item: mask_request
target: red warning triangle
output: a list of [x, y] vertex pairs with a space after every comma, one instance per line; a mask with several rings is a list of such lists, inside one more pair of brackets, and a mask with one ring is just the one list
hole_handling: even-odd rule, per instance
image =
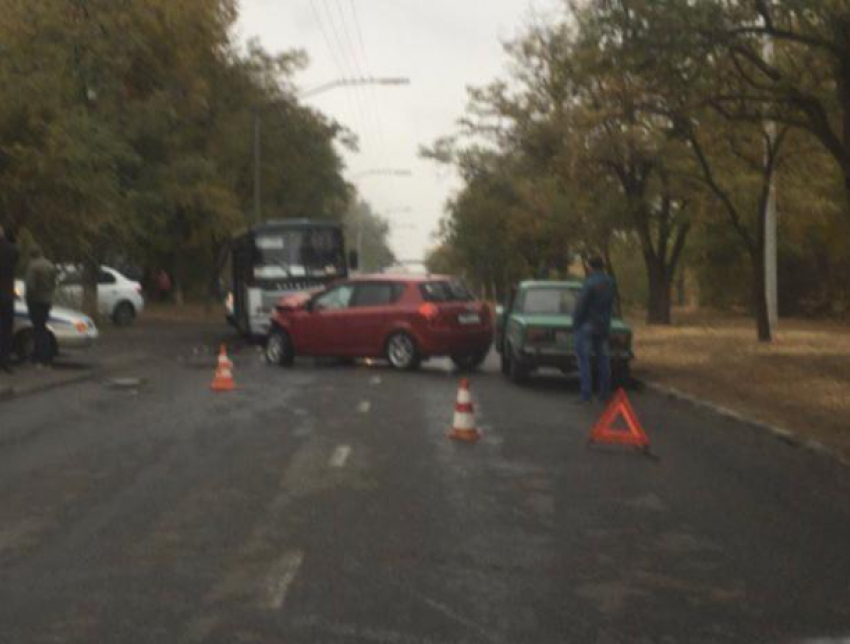
[[[638, 419], [623, 389], [619, 389], [614, 396], [592, 430], [589, 440], [592, 443], [602, 443], [624, 445], [631, 445], [643, 449], [649, 449], [649, 440]], [[615, 428], [614, 424], [618, 418], [622, 418], [627, 426], [627, 430]]]

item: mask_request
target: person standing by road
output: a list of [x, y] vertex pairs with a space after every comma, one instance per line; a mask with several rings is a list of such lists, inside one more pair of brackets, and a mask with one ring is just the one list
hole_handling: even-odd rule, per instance
[[602, 402], [606, 401], [610, 395], [610, 386], [611, 375], [608, 342], [615, 292], [614, 280], [604, 272], [604, 262], [600, 256], [593, 256], [588, 263], [588, 273], [577, 301], [573, 317], [575, 340], [575, 347], [581, 383], [581, 403], [589, 403], [592, 398], [592, 374], [590, 361], [591, 353], [595, 355], [599, 379], [598, 397]]
[[52, 362], [53, 353], [46, 325], [48, 320], [56, 284], [56, 270], [53, 264], [44, 257], [40, 248], [36, 246], [30, 250], [31, 259], [27, 268], [25, 280], [26, 290], [26, 302], [33, 327], [35, 346], [33, 357], [33, 362], [39, 365], [50, 366]]
[[14, 279], [19, 253], [14, 243], [7, 236], [4, 230], [0, 225], [0, 368], [8, 373], [12, 373], [10, 362], [12, 331], [14, 320]]

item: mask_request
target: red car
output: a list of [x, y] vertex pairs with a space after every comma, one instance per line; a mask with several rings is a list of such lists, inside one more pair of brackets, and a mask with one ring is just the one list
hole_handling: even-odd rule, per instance
[[290, 366], [296, 355], [327, 356], [346, 358], [386, 358], [394, 368], [406, 370], [415, 369], [422, 360], [435, 356], [449, 356], [460, 369], [472, 369], [480, 365], [488, 353], [493, 338], [493, 327], [489, 306], [476, 300], [458, 280], [448, 276], [370, 275], [336, 282], [318, 293], [301, 292], [281, 299], [272, 318], [265, 354], [270, 363]]

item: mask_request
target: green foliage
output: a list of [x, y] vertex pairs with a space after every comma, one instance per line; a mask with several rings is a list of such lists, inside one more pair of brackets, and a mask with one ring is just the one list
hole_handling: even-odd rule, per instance
[[359, 271], [366, 273], [377, 272], [395, 263], [395, 257], [388, 244], [388, 238], [390, 231], [390, 226], [387, 220], [373, 212], [369, 204], [362, 200], [352, 197], [349, 207], [345, 212], [344, 221], [344, 228], [349, 250], [357, 249], [359, 253]]
[[265, 217], [342, 217], [349, 200], [348, 187], [341, 176], [342, 162], [332, 144], [346, 134], [338, 125], [298, 102], [291, 84], [292, 74], [307, 62], [300, 51], [272, 56], [253, 43], [242, 53], [229, 39], [237, 13], [235, 0], [40, 0], [0, 0], [1, 22], [0, 80], [7, 89], [0, 96], [0, 206], [6, 226], [37, 238], [51, 258], [95, 264], [115, 257], [151, 268], [169, 268], [180, 286], [200, 288], [216, 274], [214, 263], [220, 246], [253, 210], [253, 137], [255, 118], [262, 119], [262, 209]]
[[515, 279], [558, 268], [558, 254], [602, 252], [618, 277], [626, 306], [645, 293], [649, 321], [668, 322], [673, 284], [695, 285], [701, 302], [712, 306], [747, 307], [756, 314], [760, 339], [769, 339], [763, 275], [766, 205], [772, 172], [778, 179], [780, 302], [783, 312], [847, 310], [850, 225], [850, 7], [845, 0], [776, 0], [768, 3], [737, 0], [610, 0], [589, 3], [565, 2], [564, 13], [548, 24], [539, 22], [506, 47], [511, 63], [509, 76], [473, 90], [458, 131], [422, 152], [437, 162], [454, 164], [464, 184], [449, 204], [431, 263], [464, 272], [498, 292]]

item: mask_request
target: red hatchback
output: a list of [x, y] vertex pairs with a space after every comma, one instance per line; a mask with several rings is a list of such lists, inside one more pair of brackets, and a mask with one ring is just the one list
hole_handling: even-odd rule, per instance
[[370, 275], [337, 282], [317, 293], [298, 293], [281, 299], [272, 318], [265, 356], [272, 363], [289, 366], [297, 355], [343, 357], [385, 358], [397, 369], [415, 369], [421, 360], [436, 356], [449, 356], [459, 368], [474, 369], [485, 359], [492, 341], [493, 329], [489, 307], [474, 298], [458, 280], [446, 276]]

